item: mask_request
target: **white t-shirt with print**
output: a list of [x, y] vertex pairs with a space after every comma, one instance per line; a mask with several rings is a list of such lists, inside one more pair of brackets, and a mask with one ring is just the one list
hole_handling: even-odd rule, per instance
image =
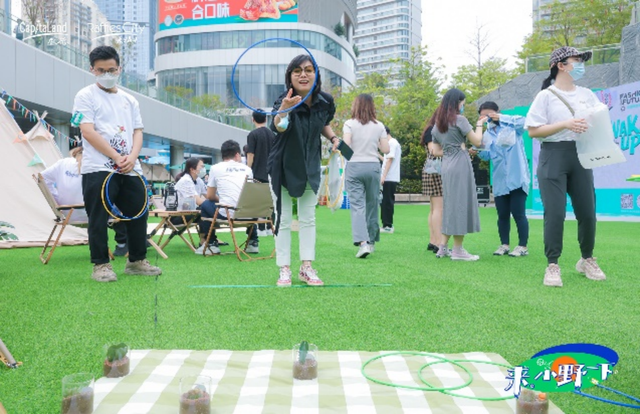
[[394, 182], [400, 183], [400, 175], [401, 151], [401, 147], [399, 143], [396, 139], [392, 137], [389, 141], [390, 150], [389, 153], [384, 155], [384, 159], [382, 169], [383, 173], [385, 170], [387, 162], [392, 162], [392, 163], [386, 177], [385, 181]]
[[[59, 205], [84, 205], [82, 186], [82, 178], [78, 170], [78, 164], [75, 158], [69, 157], [60, 160], [41, 172], [46, 184], [54, 198]], [[75, 221], [81, 221], [86, 218], [86, 214], [85, 210], [75, 210], [72, 219]]]
[[231, 160], [221, 162], [212, 166], [209, 172], [209, 178], [208, 187], [215, 187], [219, 198], [218, 204], [227, 205], [235, 207], [236, 206], [242, 189], [247, 177], [253, 178], [252, 169], [245, 165], [235, 161]]
[[[131, 152], [133, 144], [133, 135], [134, 129], [142, 129], [143, 125], [137, 100], [129, 94], [118, 88], [116, 93], [109, 93], [99, 88], [96, 84], [92, 84], [79, 91], [74, 99], [73, 113], [78, 112], [82, 114], [81, 124], [92, 123], [96, 131], [113, 148], [122, 155], [126, 155]], [[82, 174], [86, 174], [101, 171], [113, 171], [116, 167], [113, 161], [96, 149], [85, 139], [83, 145]], [[140, 163], [136, 160], [134, 171], [142, 174]]]
[[[558, 123], [573, 118], [571, 112], [563, 102], [549, 90], [545, 89], [538, 93], [531, 106], [526, 117], [525, 128], [536, 127]], [[574, 91], [570, 92], [563, 91], [552, 85], [547, 89], [551, 89], [563, 97], [576, 113], [587, 108], [596, 105], [599, 101], [596, 95], [589, 89], [577, 85]], [[567, 129], [565, 129], [557, 133], [541, 139], [539, 139], [543, 142], [575, 141], [580, 135]]]
[[192, 177], [188, 174], [184, 174], [179, 181], [175, 184], [175, 189], [178, 195], [178, 205], [181, 206], [182, 201], [189, 197], [193, 197], [195, 199], [195, 195], [200, 195], [197, 190], [196, 185]]

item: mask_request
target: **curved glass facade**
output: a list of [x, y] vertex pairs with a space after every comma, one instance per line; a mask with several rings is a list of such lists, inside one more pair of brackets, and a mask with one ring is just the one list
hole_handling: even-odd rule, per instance
[[[205, 67], [167, 70], [156, 73], [158, 89], [171, 91], [173, 87], [177, 88], [189, 98], [202, 95], [218, 95], [222, 104], [228, 107], [240, 107], [241, 105], [234, 93], [231, 84], [231, 74], [234, 66], [211, 66]], [[271, 108], [276, 99], [283, 93], [285, 80], [284, 76], [287, 65], [239, 65], [234, 79], [236, 88], [241, 98], [248, 104], [256, 108]], [[345, 80], [337, 74], [324, 68], [320, 68], [323, 85], [323, 90], [329, 91], [336, 86], [342, 87]]]
[[[157, 41], [158, 55], [195, 51], [227, 49], [245, 49], [255, 43], [265, 39], [278, 37], [296, 40], [311, 50], [323, 51], [345, 63], [351, 71], [356, 72], [356, 63], [349, 53], [338, 43], [324, 34], [306, 30], [295, 30], [285, 29], [283, 30], [269, 30], [235, 31], [200, 33], [170, 36], [162, 38]], [[258, 45], [256, 48], [299, 48], [299, 46], [287, 41], [275, 41]]]

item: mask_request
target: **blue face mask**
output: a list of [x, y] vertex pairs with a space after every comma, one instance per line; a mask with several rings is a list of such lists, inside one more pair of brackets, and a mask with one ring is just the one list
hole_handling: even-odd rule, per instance
[[460, 107], [460, 114], [463, 114], [464, 112], [464, 105], [463, 103]]
[[573, 64], [573, 68], [569, 73], [572, 78], [576, 81], [582, 78], [584, 75], [586, 71], [584, 64], [584, 62], [574, 62]]

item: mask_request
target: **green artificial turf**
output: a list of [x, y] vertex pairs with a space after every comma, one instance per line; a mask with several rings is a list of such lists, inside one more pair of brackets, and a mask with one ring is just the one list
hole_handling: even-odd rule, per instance
[[[13, 371], [0, 367], [0, 399], [10, 413], [57, 413], [63, 375], [86, 371], [101, 377], [104, 344], [124, 341], [133, 349], [226, 349], [237, 350], [288, 349], [303, 339], [315, 343], [322, 350], [414, 350], [438, 353], [483, 352], [499, 353], [512, 364], [519, 364], [546, 347], [575, 342], [597, 343], [615, 349], [621, 358], [614, 375], [604, 384], [640, 398], [640, 356], [638, 352], [640, 314], [635, 250], [640, 223], [599, 222], [595, 255], [608, 278], [605, 282], [589, 281], [574, 270], [579, 255], [575, 221], [565, 223], [565, 251], [560, 261], [564, 288], [544, 288], [542, 281], [546, 262], [542, 249], [542, 221], [531, 220], [530, 256], [521, 258], [491, 256], [498, 244], [495, 209], [481, 208], [482, 232], [468, 236], [465, 247], [482, 258], [479, 262], [469, 263], [438, 259], [428, 250], [427, 205], [397, 205], [395, 219], [395, 234], [382, 234], [374, 254], [363, 260], [356, 259], [351, 237], [349, 212], [343, 209], [333, 214], [326, 208], [317, 209], [318, 234], [316, 267], [326, 284], [389, 284], [393, 286], [288, 289], [284, 288], [192, 288], [204, 285], [274, 285], [279, 274], [274, 260], [240, 263], [235, 256], [195, 257], [177, 237], [166, 249], [169, 260], [160, 259], [151, 248], [148, 259], [164, 269], [159, 278], [123, 275], [124, 261], [121, 257], [113, 263], [120, 280], [105, 285], [91, 280], [88, 246], [59, 247], [48, 266], [40, 264], [38, 249], [0, 250], [0, 336], [23, 366]], [[569, 394], [551, 394], [551, 400], [567, 413], [621, 413], [627, 410]], [[262, 254], [273, 247], [273, 237], [263, 237], [260, 244]], [[293, 238], [292, 258], [298, 257], [297, 234]], [[592, 393], [610, 398], [615, 396], [590, 389]], [[511, 237], [517, 242], [514, 224]]]

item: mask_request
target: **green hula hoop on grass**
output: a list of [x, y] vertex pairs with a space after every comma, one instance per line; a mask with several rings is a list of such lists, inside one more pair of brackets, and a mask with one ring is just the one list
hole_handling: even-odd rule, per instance
[[[512, 366], [492, 361], [474, 360], [466, 360], [458, 359], [456, 360], [444, 360], [431, 362], [426, 364], [421, 367], [418, 373], [419, 378], [425, 385], [431, 386], [422, 376], [422, 371], [429, 366], [444, 363], [451, 363], [455, 365], [459, 363], [478, 363], [503, 367], [511, 369]], [[512, 395], [504, 397], [479, 397], [462, 395], [451, 392], [453, 390], [438, 390], [442, 393], [449, 396], [469, 399], [483, 401], [501, 401], [515, 398], [515, 395]]]
[[[459, 363], [430, 353], [405, 351], [399, 351], [401, 352], [396, 352], [380, 355], [370, 359], [363, 364], [361, 371], [364, 377], [370, 381], [382, 385], [397, 388], [402, 388], [423, 391], [434, 391], [443, 392], [452, 391], [464, 388], [471, 384], [473, 377], [470, 371]], [[420, 368], [419, 377], [422, 382], [430, 387], [421, 387], [404, 385], [387, 382], [373, 378], [366, 374], [365, 369], [370, 363], [383, 358], [397, 355], [401, 355], [424, 356], [434, 358], [440, 360], [428, 364]], [[459, 367], [469, 375], [468, 381], [464, 384], [453, 387], [447, 387], [439, 388], [433, 387], [422, 378], [421, 373], [427, 365], [435, 364], [436, 363], [450, 363]]]

